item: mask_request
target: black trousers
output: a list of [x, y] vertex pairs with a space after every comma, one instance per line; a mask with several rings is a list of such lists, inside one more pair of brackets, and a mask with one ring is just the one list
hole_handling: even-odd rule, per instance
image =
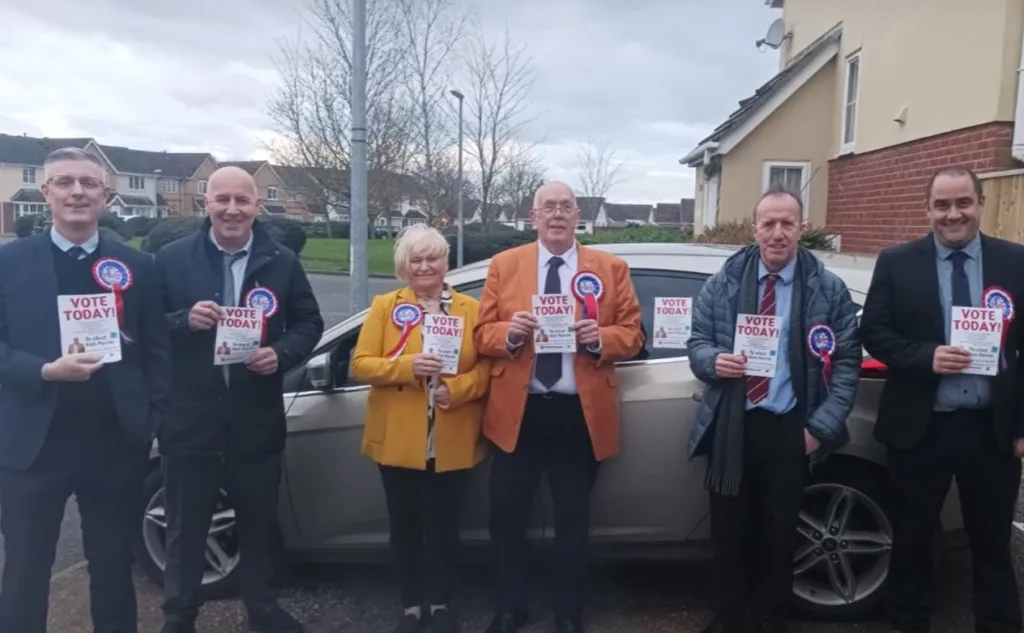
[[277, 605], [277, 595], [271, 584], [274, 571], [275, 553], [271, 545], [278, 504], [281, 469], [280, 454], [223, 458], [213, 455], [163, 457], [163, 466], [167, 528], [167, 563], [165, 573], [165, 598], [163, 609], [167, 623], [193, 623], [203, 602], [199, 592], [206, 562], [207, 540], [220, 489], [224, 489], [233, 503], [235, 514], [235, 527], [240, 555], [241, 594], [249, 614], [266, 612]]
[[748, 618], [761, 621], [778, 621], [784, 617], [793, 586], [793, 557], [800, 504], [808, 473], [803, 421], [798, 414], [775, 415], [761, 408], [746, 413], [744, 440], [744, 471], [739, 495], [731, 497], [712, 493], [710, 500], [714, 557], [712, 572], [712, 600], [717, 616], [739, 622]]
[[1019, 596], [1010, 553], [1012, 521], [1021, 478], [1021, 461], [998, 450], [990, 411], [966, 411], [934, 413], [922, 440], [914, 449], [888, 452], [890, 478], [896, 496], [893, 546], [888, 584], [890, 613], [894, 625], [908, 633], [927, 632], [934, 607], [933, 566], [933, 536], [939, 528], [940, 513], [954, 476], [957, 480], [963, 519], [972, 552], [975, 627], [978, 633], [1019, 633], [1022, 626]]
[[467, 471], [462, 470], [436, 473], [434, 460], [429, 460], [426, 471], [386, 466], [380, 466], [390, 520], [390, 540], [399, 577], [402, 608], [431, 605], [445, 605], [449, 602], [455, 580], [459, 541], [460, 515]]
[[[145, 448], [130, 447], [120, 434], [105, 433], [90, 437], [75, 437], [57, 432], [48, 437], [36, 462], [27, 470], [0, 469], [0, 528], [4, 536], [5, 562], [0, 600], [0, 633], [46, 633], [50, 579], [66, 504], [71, 494], [75, 495], [79, 507], [84, 551], [90, 577], [90, 608], [94, 633], [137, 633], [136, 597], [132, 577], [132, 548], [142, 516], [141, 483], [147, 456]], [[78, 419], [72, 423], [81, 428], [89, 428], [88, 420]]]
[[494, 451], [490, 483], [490, 533], [496, 550], [497, 606], [501, 612], [525, 607], [527, 599], [529, 553], [527, 539], [535, 497], [542, 474], [547, 472], [555, 517], [555, 540], [551, 572], [555, 613], [564, 617], [576, 617], [582, 612], [587, 574], [591, 495], [598, 469], [585, 419], [578, 396], [532, 395], [528, 397], [515, 452]]

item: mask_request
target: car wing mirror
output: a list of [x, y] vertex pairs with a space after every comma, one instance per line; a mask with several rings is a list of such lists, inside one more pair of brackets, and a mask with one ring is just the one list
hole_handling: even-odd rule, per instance
[[333, 388], [334, 385], [331, 358], [332, 354], [328, 352], [314, 357], [309, 360], [307, 364], [307, 374], [313, 387], [317, 389], [326, 390]]

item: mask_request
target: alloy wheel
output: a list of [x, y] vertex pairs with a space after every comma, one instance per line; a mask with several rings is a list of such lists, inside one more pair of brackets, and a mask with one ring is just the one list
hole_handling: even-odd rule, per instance
[[856, 489], [836, 483], [823, 483], [810, 486], [805, 490], [797, 528], [799, 539], [794, 555], [794, 592], [802, 599], [821, 606], [843, 606], [862, 601], [879, 590], [887, 578], [892, 545], [893, 530], [887, 515], [878, 502]]

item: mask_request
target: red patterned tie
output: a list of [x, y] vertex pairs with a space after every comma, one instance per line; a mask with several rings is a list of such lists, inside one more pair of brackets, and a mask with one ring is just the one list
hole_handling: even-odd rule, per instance
[[[746, 379], [746, 395], [748, 400], [755, 405], [764, 400], [767, 396], [769, 392], [769, 378], [757, 376], [748, 376]], [[766, 278], [763, 297], [761, 298], [759, 315], [775, 315], [776, 299], [775, 286], [776, 282], [779, 277], [777, 274], [769, 274]]]

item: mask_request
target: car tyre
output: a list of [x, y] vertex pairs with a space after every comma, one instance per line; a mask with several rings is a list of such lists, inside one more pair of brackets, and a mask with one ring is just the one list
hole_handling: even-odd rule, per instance
[[[164, 587], [164, 571], [162, 562], [157, 561], [146, 542], [146, 523], [151, 520], [145, 515], [153, 499], [162, 494], [163, 480], [161, 469], [157, 466], [151, 470], [144, 480], [143, 485], [143, 505], [135, 546], [135, 558], [139, 565], [150, 580], [160, 588]], [[206, 582], [201, 586], [200, 593], [205, 600], [215, 600], [236, 597], [239, 592], [240, 585], [239, 576], [239, 566], [235, 565], [233, 569], [225, 576], [211, 582]]]
[[[802, 501], [798, 541], [794, 556], [795, 564], [793, 607], [802, 617], [826, 621], [866, 619], [879, 614], [885, 595], [891, 550], [893, 498], [889, 489], [886, 472], [875, 464], [842, 456], [833, 456], [814, 469]], [[825, 524], [822, 520], [828, 516], [831, 508], [833, 516], [847, 517], [847, 525], [839, 525], [838, 533], [830, 534], [829, 524], [834, 530], [838, 523]], [[851, 577], [855, 582], [841, 582], [844, 591], [834, 591], [836, 577]], [[847, 503], [853, 508], [847, 515], [843, 513]], [[799, 571], [802, 565], [810, 566], [802, 575]], [[819, 532], [812, 523], [825, 529]], [[858, 588], [852, 592], [848, 589], [851, 585]]]

